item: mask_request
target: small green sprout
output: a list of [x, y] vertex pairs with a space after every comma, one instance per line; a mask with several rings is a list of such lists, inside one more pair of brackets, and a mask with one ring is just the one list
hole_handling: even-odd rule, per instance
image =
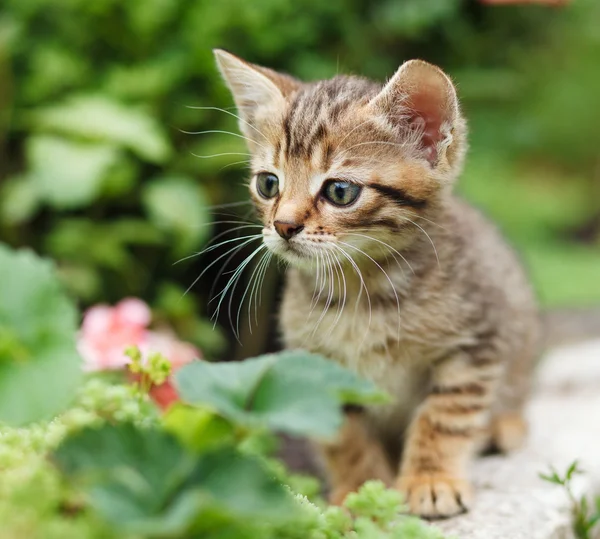
[[539, 473], [540, 478], [546, 481], [563, 487], [567, 494], [572, 505], [573, 527], [575, 534], [578, 539], [591, 539], [596, 536], [592, 531], [600, 521], [600, 498], [595, 498], [595, 509], [590, 509], [587, 497], [585, 495], [578, 499], [573, 492], [572, 485], [572, 481], [575, 475], [579, 475], [585, 472], [579, 466], [578, 461], [574, 461], [569, 467], [562, 477], [553, 466], [550, 467], [550, 473], [546, 474]]
[[130, 346], [124, 352], [131, 360], [128, 366], [129, 371], [137, 377], [137, 386], [141, 394], [146, 395], [153, 386], [163, 384], [167, 379], [171, 373], [172, 366], [169, 360], [165, 356], [158, 352], [151, 353], [145, 362], [140, 349], [136, 346]]

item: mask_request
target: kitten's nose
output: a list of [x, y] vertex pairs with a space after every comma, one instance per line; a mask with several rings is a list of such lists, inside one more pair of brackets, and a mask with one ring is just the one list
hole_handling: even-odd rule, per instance
[[292, 237], [297, 234], [302, 230], [303, 230], [304, 226], [294, 222], [278, 220], [274, 222], [274, 226], [278, 234], [284, 239], [288, 240]]

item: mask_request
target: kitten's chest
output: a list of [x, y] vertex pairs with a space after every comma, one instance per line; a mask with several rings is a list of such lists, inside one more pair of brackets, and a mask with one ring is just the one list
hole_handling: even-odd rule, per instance
[[361, 304], [354, 298], [348, 298], [345, 303], [333, 303], [326, 308], [327, 301], [315, 302], [313, 297], [291, 282], [286, 289], [281, 310], [281, 324], [286, 347], [306, 349], [321, 354], [334, 360], [372, 381], [391, 395], [393, 402], [384, 413], [394, 414], [401, 410], [412, 409], [420, 402], [428, 381], [428, 362], [424, 356], [429, 353], [424, 347], [406, 338], [397, 305], [378, 306]]

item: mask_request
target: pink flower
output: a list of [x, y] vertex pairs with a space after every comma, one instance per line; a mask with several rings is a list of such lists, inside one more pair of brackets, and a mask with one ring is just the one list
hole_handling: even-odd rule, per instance
[[145, 357], [154, 352], [159, 352], [172, 362], [173, 371], [201, 356], [199, 351], [191, 344], [179, 341], [171, 333], [150, 331], [148, 327], [151, 321], [151, 311], [145, 302], [135, 298], [126, 298], [113, 307], [102, 305], [92, 307], [85, 313], [78, 340], [78, 349], [84, 360], [84, 369], [88, 371], [114, 370], [124, 368], [131, 360], [123, 353], [129, 346], [137, 346]]
[[140, 348], [144, 356], [149, 352], [159, 352], [169, 360], [172, 366], [172, 371], [175, 371], [194, 360], [202, 357], [200, 351], [195, 347], [189, 343], [177, 340], [175, 336], [164, 331], [162, 332], [148, 332], [147, 342]]
[[130, 360], [123, 352], [128, 346], [141, 345], [147, 338], [147, 326], [151, 319], [151, 311], [143, 301], [133, 298], [123, 300], [114, 307], [102, 305], [92, 307], [85, 313], [78, 341], [78, 349], [84, 360], [84, 369], [90, 371], [118, 369], [123, 368]]

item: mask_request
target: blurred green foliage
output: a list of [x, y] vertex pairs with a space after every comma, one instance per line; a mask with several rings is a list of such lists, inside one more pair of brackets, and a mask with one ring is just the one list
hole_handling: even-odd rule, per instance
[[0, 422], [15, 425], [20, 425], [43, 419], [51, 418], [69, 404], [82, 378], [80, 360], [76, 348], [77, 313], [72, 301], [66, 296], [59, 283], [51, 263], [40, 259], [28, 250], [13, 251], [5, 246], [0, 245], [0, 343]]
[[191, 135], [204, 130], [237, 130], [234, 117], [211, 107], [231, 108], [231, 101], [214, 67], [211, 49], [219, 45], [251, 60], [310, 79], [351, 71], [378, 78], [389, 76], [403, 60], [418, 56], [441, 65], [455, 77], [471, 124], [472, 151], [462, 190], [499, 220], [529, 262], [544, 301], [549, 304], [600, 302], [598, 232], [593, 219], [600, 214], [600, 163], [597, 150], [600, 128], [596, 103], [600, 88], [600, 8], [594, 0], [576, 0], [565, 10], [533, 6], [494, 7], [460, 0], [300, 0], [221, 0], [93, 0], [3, 0], [0, 21], [0, 239], [14, 245], [27, 245], [56, 259], [65, 282], [83, 305], [134, 295], [144, 297], [187, 338], [218, 355], [224, 340], [213, 335], [204, 317], [213, 273], [194, 287], [195, 295], [181, 296], [202, 269], [203, 259], [172, 263], [199, 250], [224, 225], [211, 226], [213, 219], [233, 219], [211, 211], [206, 206], [245, 200], [242, 168], [245, 149], [241, 138], [217, 133]]

